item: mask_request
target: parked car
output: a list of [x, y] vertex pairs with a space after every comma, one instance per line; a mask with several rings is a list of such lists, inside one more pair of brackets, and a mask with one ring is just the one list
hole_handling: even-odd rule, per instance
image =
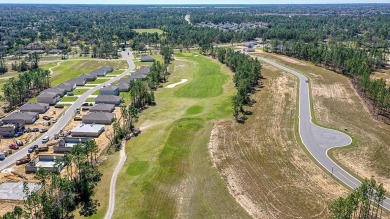
[[42, 139], [42, 143], [45, 143], [49, 141], [50, 140], [49, 136], [44, 136]]
[[64, 105], [55, 105], [55, 108], [64, 108]]
[[22, 140], [17, 140], [16, 143], [18, 146], [23, 146], [24, 145]]
[[39, 132], [39, 128], [34, 128], [30, 131], [35, 132]]
[[29, 146], [28, 152], [31, 153], [35, 151], [38, 147], [38, 145], [34, 145], [30, 147]]
[[22, 132], [18, 132], [14, 134], [14, 137], [18, 137], [22, 135], [24, 133]]
[[48, 131], [48, 129], [46, 128], [42, 128], [40, 131], [40, 133], [43, 133]]
[[137, 136], [142, 132], [138, 129], [134, 129], [136, 130], [132, 130], [134, 131], [132, 132], [134, 136]]
[[67, 96], [74, 96], [74, 93], [68, 93]]
[[57, 122], [57, 119], [53, 119], [52, 122], [53, 124]]
[[89, 106], [93, 106], [93, 103], [90, 103]]
[[84, 107], [80, 110], [84, 111], [88, 111], [89, 109], [89, 107]]
[[9, 148], [15, 150], [19, 149], [19, 146], [17, 144], [13, 143], [9, 145]]
[[74, 121], [82, 121], [82, 117], [74, 117]]
[[45, 120], [50, 120], [50, 117], [46, 116], [41, 117]]
[[82, 106], [89, 106], [89, 103], [83, 103]]

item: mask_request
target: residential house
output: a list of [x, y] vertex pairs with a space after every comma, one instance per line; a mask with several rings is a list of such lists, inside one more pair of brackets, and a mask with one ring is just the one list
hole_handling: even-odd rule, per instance
[[13, 112], [2, 119], [2, 122], [5, 124], [13, 124], [20, 123], [20, 119], [21, 120], [26, 124], [32, 124], [39, 118], [39, 114], [36, 112]]
[[14, 137], [16, 133], [21, 132], [25, 129], [24, 128], [25, 122], [22, 120], [18, 120], [20, 121], [15, 121], [15, 123], [11, 124], [4, 124], [0, 125], [0, 136], [4, 138], [10, 137]]
[[115, 105], [113, 104], [96, 104], [90, 108], [89, 111], [92, 112], [108, 112], [110, 113], [114, 111], [115, 109]]
[[100, 124], [80, 124], [71, 130], [72, 136], [73, 137], [83, 137], [96, 138], [100, 136], [104, 131], [105, 130], [104, 127], [106, 125]]
[[146, 55], [148, 56], [142, 56], [141, 58], [141, 62], [153, 62], [155, 59], [153, 57]]
[[115, 85], [118, 86], [119, 90], [119, 92], [128, 92], [130, 90], [130, 86], [129, 84], [131, 83], [121, 83], [121, 82]]
[[113, 113], [99, 112], [92, 112], [88, 114], [83, 116], [82, 118], [82, 122], [85, 124], [101, 124], [110, 125], [114, 120], [114, 115]]
[[57, 93], [53, 92], [41, 92], [37, 97], [37, 102], [40, 103], [45, 103], [50, 105], [54, 105], [56, 103], [60, 100], [60, 96]]
[[97, 75], [88, 73], [86, 74], [80, 75], [79, 78], [85, 78], [87, 82], [88, 81], [95, 81], [97, 79]]
[[52, 92], [57, 94], [61, 97], [65, 95], [67, 91], [63, 88], [59, 87], [57, 88], [49, 88], [42, 91], [41, 93], [48, 92]]
[[104, 87], [99, 90], [101, 95], [113, 95], [118, 96], [119, 94], [119, 87], [115, 85], [110, 85], [105, 87]]
[[123, 101], [123, 100], [120, 96], [110, 95], [98, 95], [95, 99], [95, 104], [109, 104], [120, 105]]
[[36, 112], [42, 114], [46, 112], [49, 108], [49, 104], [43, 103], [27, 103], [25, 104], [18, 109], [22, 112]]
[[[53, 152], [56, 153], [62, 153], [71, 152], [73, 148], [76, 144], [84, 144], [88, 141], [93, 139], [85, 137], [84, 137], [77, 136], [79, 137], [66, 137], [62, 139], [58, 142], [58, 145], [54, 145], [53, 148]], [[89, 133], [92, 131], [90, 130], [86, 131]], [[100, 125], [103, 126], [103, 131], [104, 129], [104, 125]], [[75, 129], [75, 130], [77, 134], [77, 129]], [[92, 130], [94, 129], [93, 127]], [[73, 129], [72, 132], [73, 134]]]
[[54, 87], [58, 89], [63, 89], [67, 92], [69, 92], [73, 91], [76, 87], [76, 83], [72, 82], [65, 82], [60, 84]]
[[75, 77], [77, 78], [70, 79], [66, 82], [71, 83], [77, 84], [75, 85], [77, 86], [84, 86], [87, 82], [86, 78], [82, 77]]
[[63, 156], [61, 155], [45, 155], [39, 154], [36, 158], [30, 161], [25, 167], [25, 172], [27, 173], [36, 172], [41, 168], [45, 169], [49, 172], [53, 172], [58, 173], [62, 170], [63, 166], [62, 162], [63, 160]]

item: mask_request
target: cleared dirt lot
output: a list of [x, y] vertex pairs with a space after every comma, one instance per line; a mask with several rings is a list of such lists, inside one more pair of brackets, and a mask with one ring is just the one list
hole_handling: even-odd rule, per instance
[[351, 147], [338, 148], [330, 152], [339, 163], [347, 168], [356, 176], [360, 178], [369, 178], [373, 175], [377, 181], [384, 184], [385, 190], [390, 191], [390, 153], [389, 145], [390, 139], [390, 126], [376, 120], [369, 112], [364, 102], [355, 91], [349, 79], [346, 77], [316, 66], [307, 62], [296, 60], [305, 64], [299, 65], [285, 61], [285, 57], [272, 54], [266, 54], [263, 52], [258, 55], [273, 59], [293, 69], [295, 69], [309, 77], [311, 81], [313, 103], [315, 118], [320, 125], [332, 127], [336, 127], [341, 130], [347, 130], [347, 132], [353, 139], [353, 143]]
[[264, 65], [263, 72], [265, 78], [262, 90], [251, 97], [259, 103], [247, 109], [253, 112], [253, 116], [249, 116], [248, 121], [243, 125], [230, 121], [223, 121], [216, 123], [212, 132], [209, 148], [216, 166], [221, 173], [231, 193], [241, 205], [255, 218], [324, 218], [328, 216], [327, 204], [334, 199], [341, 195], [346, 194], [347, 190], [341, 186], [330, 176], [324, 173], [308, 156], [299, 144], [295, 134], [296, 122], [296, 78]]

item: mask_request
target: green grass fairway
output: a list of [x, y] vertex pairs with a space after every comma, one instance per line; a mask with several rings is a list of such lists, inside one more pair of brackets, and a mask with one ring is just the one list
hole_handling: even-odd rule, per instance
[[[213, 97], [217, 96], [221, 94], [223, 90], [221, 85], [226, 83], [228, 76], [219, 74], [221, 67], [221, 65], [217, 63], [211, 63], [206, 57], [202, 56], [191, 56], [192, 63], [187, 63], [199, 74], [194, 74], [192, 82], [187, 84], [179, 89], [175, 90], [175, 96], [179, 97], [200, 98], [204, 98]], [[184, 54], [187, 56], [178, 56], [180, 61], [184, 57], [188, 57], [189, 54]]]
[[149, 29], [132, 29], [135, 31], [139, 33], [155, 33], [162, 34], [163, 32], [162, 30], [155, 28], [151, 28]]
[[[187, 56], [178, 53], [177, 58], [170, 67], [169, 83], [175, 83], [184, 78], [189, 80], [186, 85], [180, 85], [172, 89], [162, 88], [155, 93], [157, 106], [151, 107], [143, 111], [136, 126], [143, 129], [142, 134], [130, 140], [126, 146], [127, 160], [118, 177], [116, 195], [116, 204], [113, 218], [222, 218], [250, 218], [247, 214], [237, 203], [228, 191], [216, 168], [212, 166], [211, 160], [208, 149], [209, 138], [214, 121], [224, 119], [232, 120], [232, 109], [229, 98], [234, 95], [235, 91], [232, 81], [232, 72], [227, 68], [221, 65], [215, 60], [195, 54]], [[97, 214], [103, 216], [107, 207], [106, 204]], [[98, 186], [101, 192], [103, 186], [109, 188], [109, 182]], [[108, 193], [98, 195], [108, 198]], [[111, 175], [113, 170], [102, 173]], [[195, 87], [199, 87], [200, 92], [195, 92]], [[212, 70], [207, 70], [204, 66], [208, 66]], [[178, 95], [180, 90], [185, 94]], [[211, 74], [210, 78], [204, 75]], [[189, 94], [194, 91], [194, 95]]]

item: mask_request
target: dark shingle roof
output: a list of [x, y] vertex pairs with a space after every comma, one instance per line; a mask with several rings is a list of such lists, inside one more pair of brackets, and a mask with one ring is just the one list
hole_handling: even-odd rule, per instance
[[91, 113], [93, 111], [111, 111], [111, 112], [115, 109], [115, 105], [113, 104], [97, 104], [92, 107], [90, 109]]
[[83, 121], [85, 120], [102, 121], [112, 121], [114, 119], [114, 115], [113, 113], [99, 112], [92, 112], [88, 114], [83, 116]]
[[14, 112], [10, 114], [3, 118], [3, 121], [10, 120], [31, 120], [39, 114], [36, 112]]
[[118, 102], [122, 100], [123, 99], [119, 96], [111, 95], [98, 95], [95, 100], [95, 102], [107, 102], [105, 101], [109, 102], [113, 101]]
[[27, 103], [20, 107], [20, 110], [40, 110], [45, 109], [50, 106], [48, 105], [50, 104], [40, 103]]
[[148, 56], [145, 56], [141, 57], [141, 61], [144, 62], [153, 62], [155, 59], [153, 57], [146, 55]]
[[110, 85], [105, 87], [104, 87], [99, 90], [102, 91], [115, 91], [115, 90], [119, 89], [119, 87], [115, 85]]

